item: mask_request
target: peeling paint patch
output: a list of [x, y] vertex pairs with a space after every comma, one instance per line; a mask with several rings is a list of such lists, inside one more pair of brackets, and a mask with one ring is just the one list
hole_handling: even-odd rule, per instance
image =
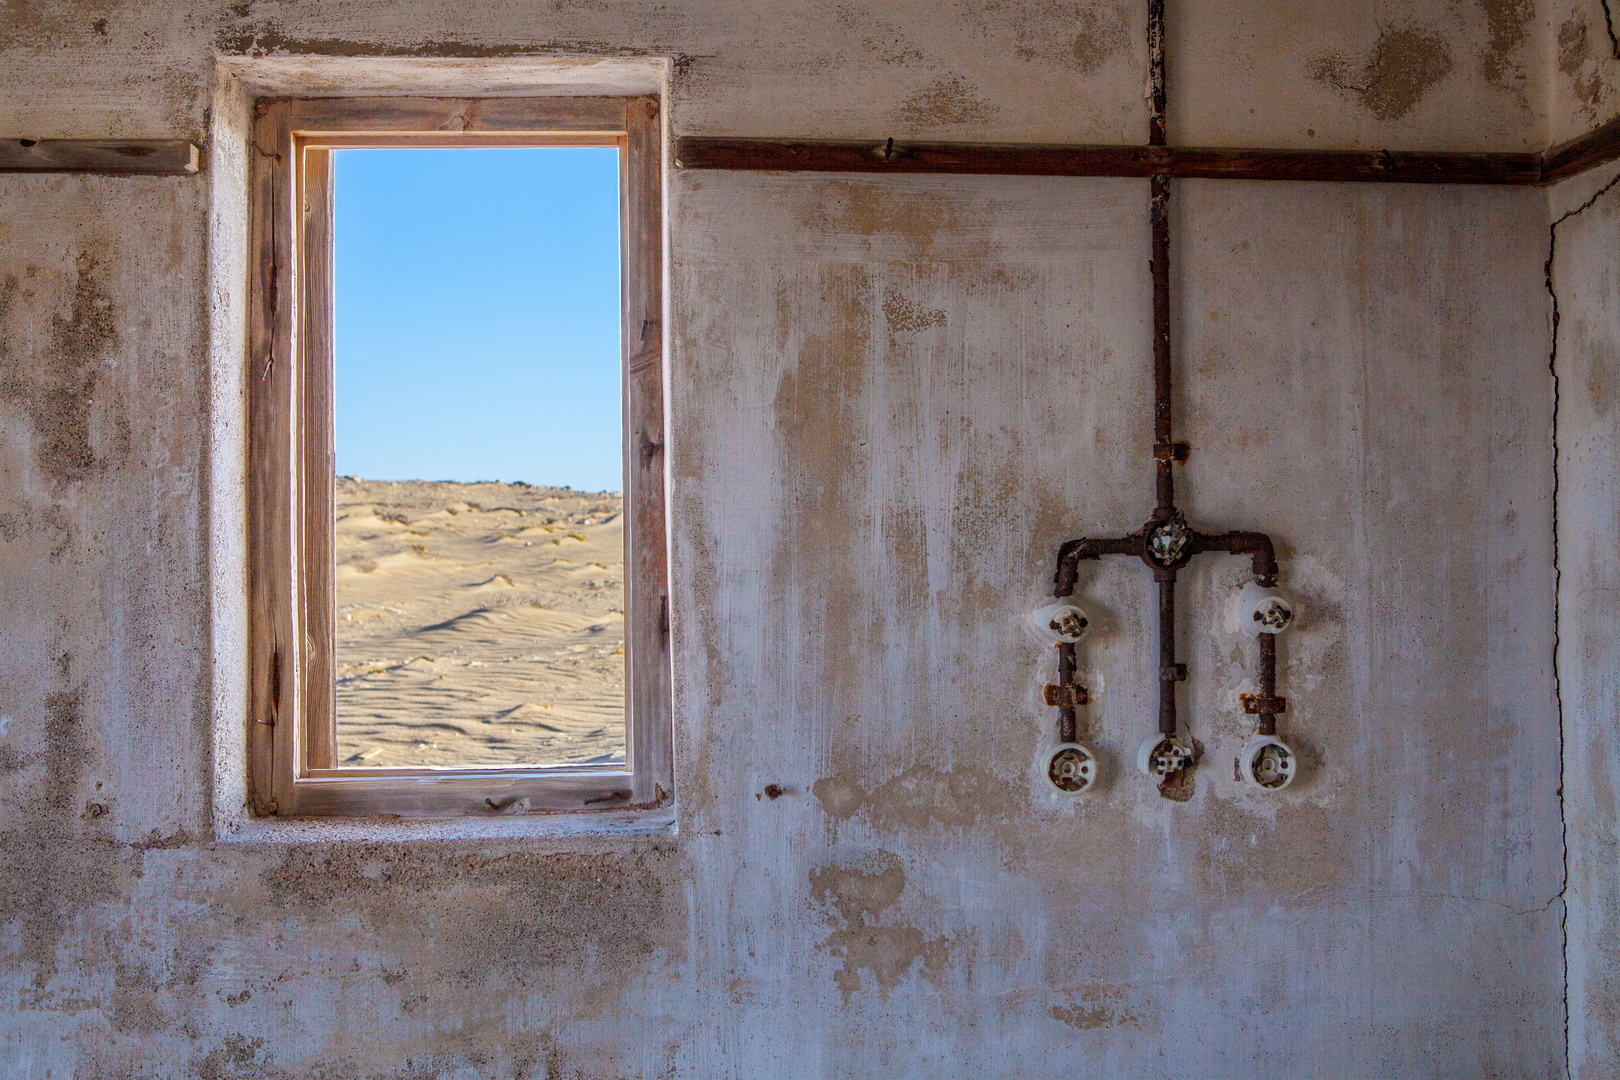
[[1312, 66], [1311, 77], [1316, 81], [1350, 95], [1379, 120], [1398, 120], [1413, 109], [1429, 89], [1451, 73], [1453, 66], [1449, 47], [1440, 35], [1425, 28], [1409, 26], [1383, 30], [1371, 51], [1357, 60], [1338, 54], [1318, 58]]
[[575, 56], [580, 55], [612, 57], [645, 55], [607, 41], [576, 41], [548, 43], [544, 45], [514, 44], [481, 44], [453, 39], [402, 44], [351, 39], [299, 37], [287, 34], [271, 24], [262, 28], [222, 33], [216, 37], [215, 45], [222, 54], [253, 56], [281, 55], [346, 57], [421, 57], [439, 59], [515, 58], [537, 56]]
[[1604, 112], [1610, 88], [1603, 75], [1606, 58], [1601, 52], [1593, 49], [1588, 21], [1584, 12], [1575, 12], [1558, 28], [1556, 60], [1559, 72], [1570, 79], [1570, 87], [1576, 108], [1588, 120], [1598, 119]]
[[882, 1000], [919, 964], [922, 977], [936, 983], [948, 959], [952, 943], [943, 938], [928, 938], [917, 928], [904, 925], [876, 925], [876, 921], [899, 900], [905, 886], [905, 873], [894, 853], [878, 851], [870, 866], [827, 866], [812, 870], [808, 876], [813, 898], [833, 909], [833, 929], [823, 945], [843, 962], [833, 977], [846, 1005], [862, 987], [861, 971], [870, 972]]
[[1119, 1023], [1133, 1021], [1134, 1017], [1127, 1016], [1121, 1017], [1105, 1006], [1095, 1006], [1075, 1005], [1066, 1007], [1054, 1006], [1049, 1010], [1049, 1015], [1056, 1020], [1078, 1030], [1091, 1030], [1112, 1026]]
[[1490, 84], [1512, 92], [1521, 102], [1525, 100], [1524, 88], [1527, 77], [1524, 67], [1517, 58], [1525, 46], [1528, 28], [1536, 15], [1534, 0], [1479, 0], [1486, 17], [1489, 32], [1488, 41], [1479, 54], [1481, 70]]
[[959, 75], [949, 75], [938, 79], [915, 92], [902, 101], [897, 113], [897, 119], [910, 126], [921, 127], [968, 124], [987, 121], [1000, 111], [995, 103], [980, 96], [976, 87]]
[[858, 783], [838, 775], [817, 780], [811, 790], [829, 816], [843, 822], [864, 811], [869, 814], [875, 828], [883, 830], [925, 829], [934, 823], [957, 828], [971, 827], [983, 818], [1005, 819], [1013, 807], [1008, 783], [982, 770], [964, 767], [946, 773], [918, 764], [869, 792]]
[[920, 305], [895, 293], [891, 293], [883, 300], [882, 309], [888, 327], [895, 332], [917, 332], [936, 326], [945, 326], [948, 316], [944, 309]]

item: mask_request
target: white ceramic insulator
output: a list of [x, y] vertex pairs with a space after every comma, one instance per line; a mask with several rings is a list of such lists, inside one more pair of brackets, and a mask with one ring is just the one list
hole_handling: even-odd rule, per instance
[[1077, 605], [1067, 600], [1062, 600], [1043, 606], [1031, 612], [1027, 618], [1027, 626], [1037, 639], [1050, 644], [1076, 644], [1086, 636], [1090, 627], [1090, 621], [1085, 611]]
[[1298, 758], [1286, 743], [1272, 735], [1255, 734], [1245, 744], [1239, 759], [1239, 772], [1245, 782], [1266, 791], [1280, 791], [1292, 782], [1297, 772]]
[[1158, 784], [1163, 784], [1167, 777], [1191, 764], [1193, 759], [1193, 749], [1166, 735], [1158, 734], [1147, 739], [1139, 746], [1136, 756], [1137, 769]]
[[1098, 775], [1098, 761], [1092, 751], [1082, 743], [1061, 743], [1051, 749], [1043, 758], [1041, 764], [1041, 775], [1054, 791], [1061, 795], [1075, 797], [1086, 794], [1095, 783]]
[[1280, 590], [1250, 582], [1240, 591], [1237, 601], [1237, 619], [1240, 629], [1251, 637], [1257, 638], [1263, 633], [1276, 634], [1287, 628], [1293, 620], [1293, 609], [1290, 601]]

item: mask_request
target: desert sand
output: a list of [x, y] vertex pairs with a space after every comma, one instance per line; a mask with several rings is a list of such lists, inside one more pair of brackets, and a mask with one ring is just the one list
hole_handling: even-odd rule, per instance
[[623, 762], [625, 752], [623, 503], [620, 495], [502, 483], [392, 482], [339, 477], [336, 489], [336, 600], [337, 762], [344, 767], [472, 767]]

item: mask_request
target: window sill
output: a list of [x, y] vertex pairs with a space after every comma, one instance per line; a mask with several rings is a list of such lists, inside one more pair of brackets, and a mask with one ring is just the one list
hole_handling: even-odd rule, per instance
[[667, 807], [650, 811], [577, 814], [541, 814], [455, 818], [409, 819], [374, 818], [281, 820], [243, 816], [215, 834], [218, 843], [298, 844], [332, 842], [407, 842], [453, 840], [523, 840], [556, 841], [674, 839], [678, 833], [675, 808]]

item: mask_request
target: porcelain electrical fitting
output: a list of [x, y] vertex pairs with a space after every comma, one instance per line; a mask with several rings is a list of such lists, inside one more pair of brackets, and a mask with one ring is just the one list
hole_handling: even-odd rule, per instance
[[1070, 796], [1084, 795], [1093, 785], [1098, 775], [1098, 764], [1095, 755], [1083, 744], [1070, 742], [1056, 745], [1043, 758], [1041, 771], [1044, 778], [1059, 794]]
[[1266, 790], [1277, 791], [1289, 785], [1294, 778], [1297, 768], [1297, 759], [1290, 747], [1275, 736], [1256, 734], [1247, 741], [1239, 758], [1239, 771], [1244, 781]]
[[1161, 786], [1169, 776], [1193, 764], [1194, 752], [1191, 747], [1161, 733], [1150, 737], [1141, 744], [1136, 755], [1137, 769]]
[[1241, 629], [1250, 636], [1257, 638], [1262, 634], [1278, 634], [1289, 626], [1293, 618], [1291, 603], [1280, 590], [1250, 582], [1239, 592], [1237, 617]]
[[1076, 644], [1085, 637], [1089, 629], [1089, 619], [1083, 609], [1068, 601], [1059, 601], [1034, 610], [1027, 618], [1027, 624], [1032, 633], [1040, 640], [1051, 644]]

